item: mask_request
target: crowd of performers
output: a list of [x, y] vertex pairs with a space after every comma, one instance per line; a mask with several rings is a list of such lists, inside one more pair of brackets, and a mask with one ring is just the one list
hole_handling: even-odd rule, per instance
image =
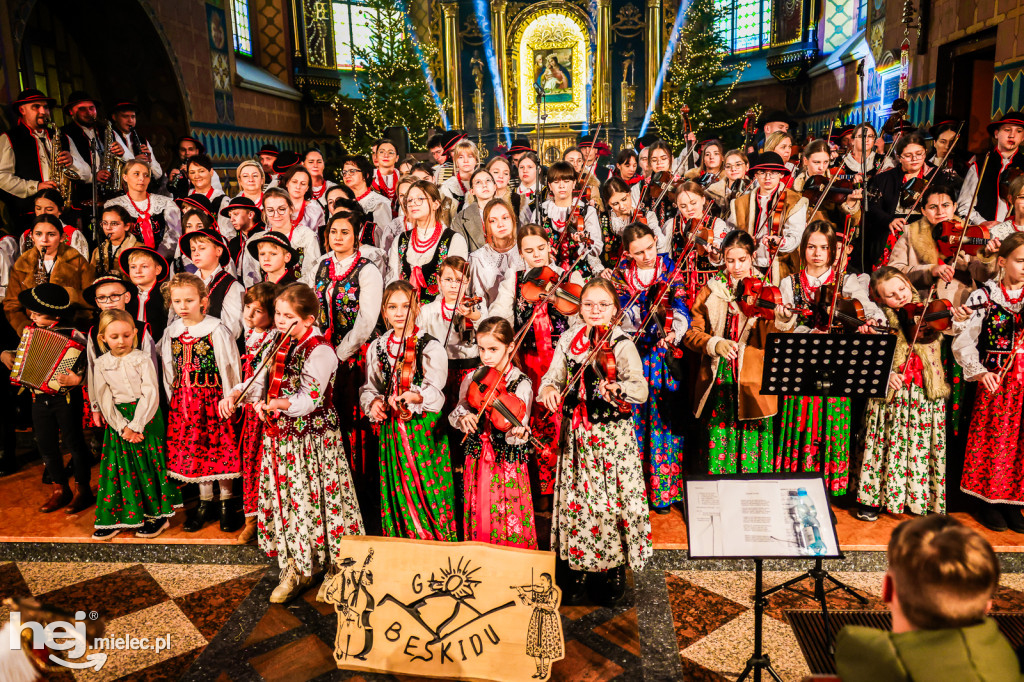
[[[363, 533], [441, 541], [469, 540], [536, 549], [538, 514], [551, 514], [550, 545], [559, 558], [558, 581], [570, 603], [590, 589], [602, 603], [615, 603], [626, 591], [625, 568], [641, 569], [652, 556], [650, 512], [664, 514], [682, 500], [685, 475], [820, 471], [835, 499], [853, 498], [856, 517], [872, 522], [881, 513], [944, 513], [948, 449], [958, 461], [956, 486], [975, 498], [980, 520], [994, 530], [1024, 531], [1024, 442], [1021, 438], [1024, 349], [1024, 117], [1012, 112], [991, 123], [992, 151], [966, 161], [957, 147], [958, 122], [943, 122], [923, 132], [901, 124], [881, 135], [869, 124], [833, 130], [827, 139], [796, 141], [784, 117], [766, 116], [756, 148], [726, 150], [716, 139], [675, 149], [650, 134], [609, 160], [605, 146], [586, 134], [558, 160], [545, 165], [524, 139], [484, 162], [475, 143], [453, 131], [429, 139], [432, 163], [400, 158], [391, 140], [343, 160], [332, 183], [317, 149], [301, 154], [266, 147], [236, 168], [237, 193], [229, 198], [198, 140], [180, 139], [180, 166], [165, 174], [135, 130], [135, 106], [121, 101], [113, 108], [111, 137], [85, 92], [69, 98], [63, 134], [46, 127], [55, 101], [29, 89], [14, 103], [20, 122], [0, 139], [0, 183], [12, 220], [0, 243], [0, 276], [9, 331], [2, 363], [30, 362], [33, 332], [51, 329], [86, 348], [73, 368], [52, 378], [57, 388], [29, 389], [35, 440], [53, 488], [40, 513], [94, 511], [96, 540], [126, 532], [156, 538], [197, 487], [198, 503], [184, 518], [186, 533], [214, 523], [276, 557], [283, 571], [271, 601], [289, 601], [333, 563], [342, 536]], [[760, 394], [767, 335], [771, 333], [894, 334], [897, 344], [886, 397], [872, 400]], [[93, 192], [100, 187], [102, 242], [94, 244], [69, 219]], [[89, 428], [104, 429], [98, 488], [92, 488]], [[10, 415], [4, 426], [5, 469], [13, 466]], [[60, 191], [60, 172], [75, 171], [70, 197]], [[107, 196], [114, 173], [120, 173], [119, 191]], [[66, 467], [59, 438], [72, 454]]]

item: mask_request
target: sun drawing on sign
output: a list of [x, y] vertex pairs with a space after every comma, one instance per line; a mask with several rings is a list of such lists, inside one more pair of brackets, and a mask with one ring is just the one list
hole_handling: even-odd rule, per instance
[[472, 578], [473, 574], [480, 570], [479, 567], [471, 569], [468, 559], [464, 564], [461, 557], [456, 567], [453, 568], [449, 557], [448, 568], [439, 568], [441, 576], [439, 580], [432, 572], [428, 585], [433, 592], [441, 592], [446, 593], [458, 600], [475, 598], [475, 588], [481, 582]]

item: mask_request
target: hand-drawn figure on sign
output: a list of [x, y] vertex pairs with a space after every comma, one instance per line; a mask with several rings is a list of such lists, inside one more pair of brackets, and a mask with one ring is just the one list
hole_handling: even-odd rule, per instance
[[322, 601], [333, 603], [338, 614], [338, 626], [335, 647], [335, 657], [339, 663], [350, 657], [366, 661], [366, 654], [373, 648], [373, 629], [370, 623], [370, 616], [376, 607], [375, 600], [368, 588], [373, 585], [373, 573], [368, 567], [373, 557], [373, 549], [370, 548], [360, 568], [355, 568], [356, 560], [348, 556], [340, 562], [340, 571], [325, 580], [320, 597]]
[[526, 654], [537, 659], [537, 673], [531, 677], [542, 679], [549, 677], [551, 661], [561, 659], [564, 655], [563, 639], [561, 631], [558, 611], [559, 597], [557, 589], [552, 583], [552, 576], [548, 573], [541, 573], [538, 584], [531, 579], [531, 584], [523, 586], [512, 586], [524, 606], [533, 606], [533, 612], [529, 622], [526, 642]]

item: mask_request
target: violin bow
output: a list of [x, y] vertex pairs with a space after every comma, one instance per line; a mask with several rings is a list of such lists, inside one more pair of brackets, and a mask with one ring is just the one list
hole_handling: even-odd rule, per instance
[[[808, 220], [811, 220], [818, 211], [823, 203], [825, 198], [832, 187], [839, 173], [833, 174], [830, 173], [830, 178], [829, 182], [826, 186], [812, 210], [808, 214]], [[840, 163], [840, 169], [845, 167], [845, 163], [850, 154], [848, 151]]]
[[[577, 211], [582, 200], [584, 192], [596, 170], [597, 162], [595, 161], [586, 175], [581, 187], [579, 195], [574, 197], [570, 209], [566, 215], [566, 229], [559, 238], [559, 242], [556, 248], [556, 252], [559, 250], [563, 240], [567, 238], [569, 233], [569, 227], [568, 222], [573, 214]], [[596, 144], [596, 140], [600, 133], [603, 124], [599, 123], [596, 129], [592, 143]]]
[[268, 353], [267, 353], [250, 378], [243, 387], [238, 398], [232, 404], [234, 410], [244, 399], [251, 388], [255, 380], [266, 367], [269, 363], [271, 359], [275, 357], [278, 351], [290, 340], [288, 335], [297, 323], [297, 320], [292, 322], [279, 339], [275, 341], [268, 340], [261, 346], [260, 351], [262, 351], [270, 345], [274, 343], [274, 348]]
[[[453, 308], [452, 317], [449, 322], [444, 342], [444, 347], [447, 353], [447, 346], [457, 313], [457, 309], [461, 301], [464, 287], [469, 278], [470, 263], [467, 259], [461, 272], [463, 278], [460, 282], [455, 304]], [[442, 317], [444, 305], [443, 295], [441, 295], [441, 299]]]
[[[673, 169], [670, 184], [674, 184], [675, 180], [680, 177], [680, 172], [684, 163], [688, 156], [692, 152], [689, 146], [686, 149], [686, 154], [682, 155]], [[650, 210], [652, 212], [657, 212], [655, 211], [669, 191], [665, 190], [658, 197], [655, 201]]]
[[[891, 145], [882, 159], [878, 167], [881, 169], [893, 153], [898, 142], [903, 135], [902, 124], [904, 118], [908, 110], [908, 103], [903, 98], [899, 98], [893, 101], [892, 108], [893, 113], [883, 126], [881, 132], [884, 134], [886, 128], [894, 116], [896, 121], [893, 125], [900, 125], [900, 130], [895, 135]], [[867, 150], [862, 150], [866, 161], [867, 154]]]

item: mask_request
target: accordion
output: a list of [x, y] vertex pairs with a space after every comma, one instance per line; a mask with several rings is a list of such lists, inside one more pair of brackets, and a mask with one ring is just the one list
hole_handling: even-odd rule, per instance
[[11, 371], [11, 383], [27, 387], [49, 394], [59, 394], [63, 388], [56, 380], [57, 375], [70, 373], [78, 362], [84, 350], [84, 345], [58, 332], [45, 328], [27, 327], [22, 335]]

